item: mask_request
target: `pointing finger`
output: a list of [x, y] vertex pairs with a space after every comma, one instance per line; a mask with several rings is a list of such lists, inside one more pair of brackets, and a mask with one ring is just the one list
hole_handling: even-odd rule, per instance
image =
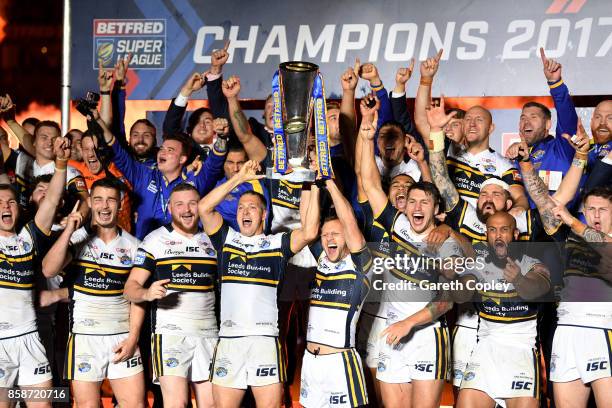
[[443, 48], [441, 48], [438, 52], [435, 58], [435, 61], [438, 62], [439, 62], [442, 56], [443, 52]]
[[71, 212], [72, 213], [76, 213], [78, 209], [80, 204], [80, 200], [77, 200], [77, 201], [74, 206]]
[[359, 71], [361, 66], [360, 59], [358, 58], [356, 58], [355, 63], [353, 69], [354, 72], [357, 76], [359, 73]]
[[545, 54], [544, 48], [542, 47], [540, 47], [540, 54], [542, 62], [545, 63], [547, 62], [547, 58]]
[[223, 50], [227, 51], [229, 47], [230, 43], [230, 40], [227, 40], [224, 45], [224, 46]]
[[415, 60], [413, 57], [410, 62], [409, 68], [409, 72], [413, 72], [415, 61]]

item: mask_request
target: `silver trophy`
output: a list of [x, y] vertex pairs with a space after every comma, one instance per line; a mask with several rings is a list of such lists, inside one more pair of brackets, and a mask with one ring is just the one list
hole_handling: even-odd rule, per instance
[[275, 172], [273, 167], [267, 169], [267, 178], [284, 179], [295, 182], [315, 181], [315, 172], [309, 169], [308, 146], [312, 114], [312, 91], [319, 68], [316, 64], [307, 62], [291, 61], [280, 64], [279, 69], [280, 92], [281, 94], [283, 127], [286, 141], [287, 161], [293, 172], [284, 175]]

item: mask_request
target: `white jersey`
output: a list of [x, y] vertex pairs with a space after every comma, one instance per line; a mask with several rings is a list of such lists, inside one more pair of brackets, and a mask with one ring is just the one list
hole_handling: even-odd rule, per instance
[[461, 197], [470, 203], [475, 206], [480, 192], [480, 186], [488, 178], [494, 177], [502, 180], [511, 186], [516, 184], [520, 184], [522, 179], [519, 172], [510, 161], [491, 148], [490, 148], [476, 154], [471, 154], [464, 150], [454, 153], [453, 149], [449, 149], [449, 154], [447, 161], [449, 175]]
[[[478, 310], [480, 319], [478, 329], [478, 336], [497, 336], [506, 337], [510, 335], [516, 338], [516, 336], [534, 344], [537, 333], [538, 304], [533, 302], [526, 302], [518, 294], [513, 284], [505, 280], [504, 275], [505, 262], [501, 265], [497, 265], [491, 262], [486, 262], [483, 268], [473, 268], [469, 273], [475, 276], [478, 282], [494, 285], [484, 290], [478, 291], [479, 297], [479, 302], [475, 304]], [[521, 259], [516, 261], [523, 276], [527, 275], [540, 261], [525, 255]]]
[[203, 232], [198, 232], [190, 238], [174, 230], [170, 224], [155, 230], [146, 236], [139, 247], [134, 266], [145, 269], [151, 273], [154, 281], [159, 280], [170, 279], [170, 283], [166, 284], [167, 292], [165, 297], [154, 302], [152, 309], [152, 331], [156, 334], [168, 334], [188, 336], [216, 337], [218, 332], [215, 311], [215, 293], [214, 288], [217, 270], [217, 253], [213, 247], [208, 236]]
[[406, 215], [394, 208], [388, 202], [383, 211], [377, 219], [391, 235], [391, 241], [398, 246], [398, 252], [403, 251], [408, 257], [404, 269], [394, 268], [389, 273], [389, 285], [382, 295], [386, 318], [392, 320], [402, 320], [421, 310], [436, 297], [437, 292], [433, 290], [424, 290], [420, 288], [420, 284], [425, 281], [432, 283], [438, 282], [439, 274], [434, 261], [462, 255], [459, 245], [453, 240], [449, 238], [442, 245], [437, 253], [433, 253], [428, 250], [427, 245], [424, 241], [428, 234], [417, 234], [412, 228]]
[[418, 166], [414, 160], [410, 160], [407, 162], [403, 161], [399, 164], [391, 168], [387, 168], [384, 164], [382, 159], [378, 156], [375, 157], [376, 161], [377, 167], [382, 178], [386, 182], [388, 182], [396, 176], [400, 174], [408, 175], [413, 178], [415, 182], [420, 180], [421, 176], [421, 172]]
[[73, 255], [72, 262], [65, 268], [66, 280], [70, 282], [71, 303], [71, 332], [77, 334], [113, 335], [129, 332], [130, 303], [123, 297], [124, 286], [132, 267], [138, 247], [139, 241], [128, 233], [119, 229], [117, 236], [107, 244], [96, 235], [89, 236], [84, 242], [74, 245], [72, 249]]
[[371, 265], [371, 257], [369, 249], [366, 247], [358, 253], [349, 254], [337, 262], [331, 262], [326, 255], [319, 240], [310, 247], [314, 257], [318, 259], [318, 266], [314, 281], [311, 285], [311, 290], [307, 334], [307, 341], [339, 348], [350, 348], [355, 347], [355, 341], [356, 327], [362, 307], [369, 290], [370, 284], [367, 273]]
[[37, 330], [36, 317], [34, 307], [33, 292], [35, 280], [35, 271], [40, 258], [45, 252], [42, 247], [48, 245], [48, 236], [36, 226], [35, 221], [30, 221], [18, 234], [8, 237], [0, 236], [0, 308], [2, 312], [0, 318], [0, 339], [23, 335]]
[[610, 271], [601, 269], [606, 267], [601, 261], [602, 256], [599, 251], [605, 250], [607, 244], [590, 244], [572, 234], [566, 245], [566, 261], [563, 279], [563, 288], [561, 292], [561, 301], [557, 309], [558, 325], [574, 325], [608, 329], [612, 329], [612, 284], [602, 276]]
[[220, 267], [219, 272], [221, 284], [220, 337], [261, 336], [279, 336], [277, 294], [279, 285], [284, 277], [288, 259], [294, 255], [290, 248], [290, 233], [280, 233], [272, 235], [259, 235], [248, 237], [239, 233], [224, 222], [210, 238], [215, 247], [220, 253]]

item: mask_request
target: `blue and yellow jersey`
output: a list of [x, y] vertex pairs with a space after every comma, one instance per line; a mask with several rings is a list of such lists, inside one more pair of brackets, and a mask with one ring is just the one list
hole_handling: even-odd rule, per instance
[[107, 244], [95, 235], [89, 236], [87, 240], [72, 247], [72, 260], [64, 270], [66, 283], [69, 283], [71, 302], [71, 308], [70, 329], [72, 333], [84, 334], [109, 335], [129, 332], [129, 303], [123, 296], [123, 290], [134, 261], [139, 242], [136, 238], [126, 232], [119, 229], [117, 237]]
[[[521, 298], [513, 284], [504, 279], [505, 260], [495, 260], [493, 255], [488, 255], [482, 268], [473, 268], [469, 273], [476, 277], [477, 282], [488, 286], [476, 291], [476, 306], [480, 320], [478, 330], [479, 336], [494, 335], [508, 336], [513, 335], [523, 336], [535, 342], [537, 331], [537, 318], [540, 304], [535, 302], [528, 302]], [[515, 261], [518, 265], [523, 276], [527, 275], [536, 265], [541, 264], [539, 260], [523, 255]], [[488, 251], [492, 250], [487, 246]]]
[[215, 310], [215, 284], [217, 277], [217, 253], [207, 235], [202, 230], [189, 237], [178, 232], [170, 225], [161, 227], [147, 235], [139, 247], [134, 266], [149, 271], [154, 280], [171, 279], [167, 286], [167, 295], [162, 299], [155, 301], [152, 308], [152, 331], [157, 334], [171, 334], [216, 337], [218, 331]]
[[507, 159], [494, 150], [490, 148], [476, 154], [471, 154], [464, 150], [460, 151], [457, 155], [449, 154], [447, 158], [448, 173], [461, 198], [475, 206], [480, 192], [480, 188], [483, 182], [490, 178], [496, 178], [506, 182], [509, 186], [518, 185], [522, 186], [522, 178], [517, 168]]
[[40, 229], [35, 222], [31, 221], [23, 227], [19, 233], [8, 237], [0, 235], [0, 308], [2, 312], [0, 319], [0, 339], [17, 336], [32, 332], [37, 331], [36, 316], [34, 308], [33, 291], [35, 283], [35, 273], [38, 269], [40, 260], [44, 255], [50, 244], [49, 235]]
[[300, 227], [301, 223], [299, 210], [302, 187], [302, 183], [295, 183], [280, 179], [269, 179], [272, 213], [271, 228], [271, 232], [274, 233], [293, 230]]
[[309, 247], [313, 255], [317, 260], [317, 271], [314, 280], [311, 284], [310, 306], [309, 311], [307, 335], [307, 341], [339, 348], [351, 348], [355, 346], [355, 331], [360, 312], [370, 287], [368, 272], [372, 263], [371, 253], [367, 247], [356, 253], [351, 253], [336, 262], [331, 262], [327, 257], [319, 240]]
[[293, 256], [290, 246], [290, 233], [281, 233], [270, 235], [262, 234], [250, 237], [244, 236], [223, 221], [218, 230], [210, 236], [211, 242], [219, 253], [219, 276], [221, 288], [220, 337], [234, 337], [258, 335], [269, 336], [278, 336], [278, 315], [277, 298], [279, 286], [283, 280], [288, 260]]

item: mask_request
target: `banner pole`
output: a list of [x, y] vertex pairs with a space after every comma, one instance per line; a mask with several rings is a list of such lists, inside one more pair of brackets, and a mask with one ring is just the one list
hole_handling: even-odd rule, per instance
[[61, 123], [62, 135], [66, 135], [70, 127], [70, 107], [71, 95], [70, 91], [71, 85], [70, 71], [71, 65], [71, 0], [63, 0], [63, 26], [62, 49], [62, 70], [61, 93]]

